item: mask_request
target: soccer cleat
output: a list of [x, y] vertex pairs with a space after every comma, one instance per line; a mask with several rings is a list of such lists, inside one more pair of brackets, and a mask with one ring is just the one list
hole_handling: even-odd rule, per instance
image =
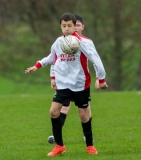
[[49, 156], [53, 156], [51, 157], [56, 156], [65, 152], [66, 151], [66, 147], [64, 146], [56, 145], [51, 152], [46, 155]]
[[88, 146], [87, 148], [87, 152], [90, 154], [98, 154], [98, 152], [94, 146]]

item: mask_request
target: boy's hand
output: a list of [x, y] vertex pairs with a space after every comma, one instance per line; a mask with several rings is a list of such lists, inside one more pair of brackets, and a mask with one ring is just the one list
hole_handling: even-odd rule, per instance
[[96, 89], [100, 89], [99, 84], [99, 80], [97, 78], [95, 82], [95, 87]]
[[108, 84], [107, 86], [106, 82], [102, 83], [99, 83], [99, 87], [100, 89], [104, 89], [108, 88]]
[[38, 68], [35, 66], [28, 68], [25, 70], [25, 73], [30, 73], [30, 71], [36, 71]]
[[56, 82], [55, 84], [55, 79], [51, 79], [51, 88], [55, 90], [57, 89]]

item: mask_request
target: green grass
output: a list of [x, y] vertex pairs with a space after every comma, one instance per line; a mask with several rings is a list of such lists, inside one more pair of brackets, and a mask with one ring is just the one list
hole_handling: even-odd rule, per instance
[[[29, 83], [25, 82], [24, 83], [24, 79], [26, 82], [26, 78], [29, 76], [32, 76], [32, 74], [29, 75], [25, 74], [25, 76], [23, 80], [23, 82], [19, 81], [15, 81], [12, 79], [7, 79], [3, 77], [0, 76], [0, 95], [22, 94], [35, 94], [39, 93], [42, 94], [46, 94], [46, 92], [52, 93], [53, 95], [54, 91], [51, 89], [50, 84], [50, 76], [46, 77], [45, 82], [47, 83], [42, 82], [38, 83], [34, 82], [34, 80]], [[36, 78], [31, 77], [34, 79]], [[43, 77], [39, 78], [42, 79], [42, 78]], [[24, 74], [24, 71], [23, 72]]]
[[93, 128], [93, 133], [95, 142], [94, 144], [100, 154], [96, 155], [88, 155], [85, 149], [85, 144], [83, 140], [83, 136], [80, 121], [78, 117], [77, 107], [73, 104], [69, 114], [68, 115], [63, 131], [64, 142], [67, 148], [67, 150], [65, 154], [55, 157], [46, 157], [46, 154], [52, 149], [54, 145], [48, 144], [47, 141], [47, 137], [52, 134], [51, 129], [51, 125], [50, 121], [49, 110], [52, 98], [52, 93], [48, 92], [45, 94], [31, 95], [33, 94], [0, 95], [0, 160], [38, 160], [47, 159], [70, 160], [137, 160], [141, 159], [141, 128], [140, 130], [141, 122], [141, 94], [134, 92], [103, 92], [101, 91], [97, 93], [92, 93], [92, 99], [91, 104], [93, 116], [92, 122]]

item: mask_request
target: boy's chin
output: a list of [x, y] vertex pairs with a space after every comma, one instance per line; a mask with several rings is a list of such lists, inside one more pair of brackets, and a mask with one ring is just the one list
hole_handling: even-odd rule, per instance
[[67, 33], [69, 34], [63, 34], [66, 36], [71, 35], [73, 34]]
[[72, 35], [74, 33], [64, 33], [65, 36]]

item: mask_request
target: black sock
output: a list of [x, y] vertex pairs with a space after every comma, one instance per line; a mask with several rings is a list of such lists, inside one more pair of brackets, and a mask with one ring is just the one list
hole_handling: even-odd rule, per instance
[[63, 126], [65, 122], [66, 118], [67, 115], [63, 113], [60, 112], [61, 123], [62, 125]]
[[55, 141], [58, 145], [63, 146], [62, 133], [62, 128], [60, 116], [57, 118], [51, 118], [52, 125], [52, 129], [55, 140]]
[[91, 124], [91, 120], [87, 121], [89, 122], [84, 123], [82, 122], [83, 131], [84, 135], [86, 138], [86, 145], [88, 146], [92, 146], [93, 144], [92, 130]]
[[[82, 125], [83, 132], [84, 137], [85, 136], [83, 126]], [[90, 119], [90, 122], [92, 122], [92, 116]], [[82, 124], [84, 122], [81, 122], [81, 126]]]

